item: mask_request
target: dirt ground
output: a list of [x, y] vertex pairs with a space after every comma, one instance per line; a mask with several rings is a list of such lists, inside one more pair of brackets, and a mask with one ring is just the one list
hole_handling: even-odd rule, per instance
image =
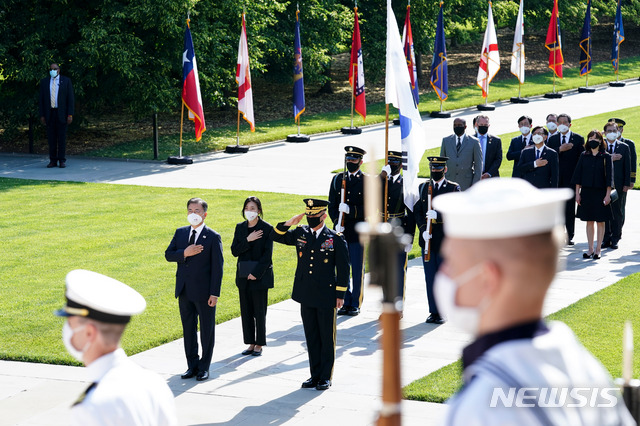
[[[151, 118], [132, 122], [125, 113], [110, 116], [88, 117], [85, 125], [75, 129], [69, 136], [68, 153], [74, 155], [101, 147], [114, 145], [127, 141], [150, 137], [152, 133]], [[345, 53], [336, 56], [332, 65], [333, 94], [318, 94], [319, 87], [306, 86], [307, 114], [348, 109], [350, 105], [350, 90], [347, 79], [349, 54]], [[274, 84], [254, 76], [253, 82], [254, 96], [254, 109], [257, 122], [291, 117], [291, 108], [292, 89], [290, 84]], [[482, 40], [472, 44], [447, 49], [448, 59], [448, 79], [450, 88], [473, 85], [476, 78]], [[544, 46], [546, 32], [525, 34], [526, 70], [527, 76], [548, 72], [548, 51]], [[608, 24], [592, 26], [592, 53], [594, 62], [607, 61], [610, 57], [612, 26]], [[511, 47], [513, 43], [513, 29], [502, 29], [497, 32], [501, 58], [501, 68], [495, 80], [514, 78], [510, 71]], [[235, 108], [225, 111], [209, 108], [205, 112], [208, 129], [235, 124], [238, 116]], [[640, 55], [640, 44], [633, 41], [640, 39], [640, 28], [628, 25], [625, 29], [626, 40], [621, 46], [622, 58]], [[565, 67], [576, 67], [579, 63], [579, 35], [566, 35], [563, 44]], [[159, 131], [161, 135], [179, 134], [179, 110], [174, 114], [164, 114], [159, 116]], [[431, 92], [429, 77], [432, 53], [422, 56], [423, 69], [419, 76], [420, 94]], [[367, 103], [384, 102], [384, 80], [374, 84], [368, 80], [366, 87]], [[28, 141], [25, 128], [25, 135], [14, 142], [0, 141], [0, 152], [28, 152]], [[35, 145], [37, 153], [47, 153], [46, 138], [41, 130]]]

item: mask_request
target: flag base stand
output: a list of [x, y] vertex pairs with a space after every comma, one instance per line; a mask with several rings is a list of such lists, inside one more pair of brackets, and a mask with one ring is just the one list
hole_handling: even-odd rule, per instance
[[493, 111], [495, 110], [495, 106], [491, 104], [481, 104], [476, 106], [479, 111]]
[[611, 87], [623, 87], [627, 84], [625, 82], [621, 82], [618, 81], [614, 82], [610, 82], [609, 85]]
[[400, 119], [398, 118], [394, 119], [393, 120], [393, 124], [396, 125], [400, 125]]
[[432, 111], [430, 114], [430, 117], [433, 118], [449, 118], [451, 117], [451, 113], [447, 112], [436, 111]]
[[545, 95], [544, 93], [544, 98], [551, 99], [559, 99], [563, 97], [563, 94], [561, 93], [546, 93]]
[[292, 134], [287, 136], [286, 141], [289, 142], [299, 143], [308, 142], [310, 141], [310, 137], [308, 135], [304, 134]]
[[596, 89], [595, 88], [585, 87], [579, 87], [578, 89], [578, 93], [595, 93]]
[[168, 164], [177, 165], [182, 165], [193, 164], [193, 160], [191, 157], [175, 156], [172, 156], [168, 157], [167, 162]]
[[225, 153], [233, 154], [238, 153], [247, 153], [249, 149], [249, 146], [237, 145], [230, 145], [225, 147]]
[[518, 97], [511, 97], [510, 100], [511, 103], [520, 104], [525, 104], [529, 103], [529, 99]]
[[341, 128], [341, 132], [342, 134], [353, 135], [357, 135], [362, 133], [362, 129], [357, 127], [343, 127]]

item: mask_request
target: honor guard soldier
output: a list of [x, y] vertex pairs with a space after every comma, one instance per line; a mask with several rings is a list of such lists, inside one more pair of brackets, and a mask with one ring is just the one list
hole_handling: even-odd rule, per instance
[[[435, 293], [439, 308], [449, 322], [472, 335], [473, 342], [463, 349], [462, 356], [464, 386], [449, 402], [442, 425], [630, 425], [635, 424], [609, 374], [596, 358], [583, 347], [569, 327], [560, 322], [543, 320], [542, 313], [546, 294], [555, 276], [564, 235], [563, 225], [566, 200], [573, 196], [569, 188], [538, 189], [522, 179], [485, 179], [465, 192], [439, 195], [434, 201], [434, 207], [443, 214], [446, 237], [442, 247], [443, 263], [436, 276]], [[576, 395], [582, 392], [590, 395], [590, 402]]]
[[69, 354], [85, 365], [88, 379], [92, 383], [73, 405], [71, 412], [71, 425], [177, 425], [174, 397], [166, 382], [158, 374], [142, 368], [129, 359], [120, 345], [121, 336], [132, 315], [141, 313], [147, 307], [144, 298], [132, 288], [116, 280], [98, 273], [85, 270], [73, 270], [66, 275], [66, 305], [55, 314], [67, 318], [63, 327], [63, 342]]
[[[301, 304], [301, 315], [308, 351], [311, 377], [302, 384], [302, 388], [315, 388], [320, 391], [330, 388], [335, 357], [336, 310], [342, 307], [349, 280], [349, 260], [346, 242], [339, 234], [325, 226], [326, 212], [329, 202], [325, 200], [305, 199], [305, 212], [295, 216], [285, 222], [278, 223], [271, 233], [271, 237], [275, 242], [295, 246], [298, 260], [293, 287], [292, 299]], [[306, 214], [308, 225], [296, 227]]]
[[456, 182], [449, 181], [445, 178], [447, 157], [432, 156], [428, 157], [430, 168], [430, 179], [419, 186], [419, 199], [413, 209], [415, 219], [419, 232], [419, 243], [422, 250], [422, 257], [425, 276], [429, 315], [425, 323], [443, 324], [444, 322], [435, 300], [433, 287], [436, 273], [442, 262], [440, 250], [444, 235], [442, 215], [433, 209], [432, 201], [434, 197], [446, 193], [462, 191], [460, 187]]
[[331, 182], [329, 194], [329, 205], [328, 212], [337, 232], [342, 233], [347, 243], [351, 268], [351, 286], [347, 289], [344, 306], [338, 311], [339, 315], [355, 316], [359, 314], [363, 298], [364, 260], [364, 252], [355, 228], [356, 224], [365, 220], [364, 211], [364, 175], [360, 168], [363, 161], [363, 156], [366, 152], [362, 149], [354, 146], [345, 146], [345, 164], [344, 171], [336, 175]]
[[380, 175], [382, 186], [382, 199], [384, 204], [386, 191], [386, 209], [383, 205], [380, 214], [383, 219], [386, 210], [388, 222], [398, 221], [405, 233], [411, 236], [411, 243], [406, 246], [404, 252], [399, 253], [398, 264], [398, 286], [398, 296], [404, 300], [404, 293], [406, 280], [407, 262], [407, 253], [411, 251], [412, 247], [413, 238], [415, 231], [415, 220], [412, 211], [405, 205], [404, 200], [402, 168], [402, 153], [397, 151], [388, 151], [388, 164], [384, 166]]

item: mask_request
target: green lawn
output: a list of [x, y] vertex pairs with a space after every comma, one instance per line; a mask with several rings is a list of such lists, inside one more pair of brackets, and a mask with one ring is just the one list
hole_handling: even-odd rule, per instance
[[[236, 125], [207, 129], [200, 142], [196, 142], [192, 134], [183, 134], [183, 155], [190, 155], [224, 149], [226, 145], [236, 144]], [[244, 121], [241, 127], [241, 144], [250, 145], [284, 139], [289, 134], [296, 133], [297, 129], [292, 119], [285, 119], [256, 123], [255, 133], [250, 133]], [[350, 109], [346, 108], [340, 111], [320, 114], [303, 114], [301, 124], [301, 133], [313, 134], [338, 130], [350, 124]], [[93, 156], [120, 158], [153, 159], [152, 138], [151, 137], [91, 151], [85, 154]], [[479, 88], [473, 84], [466, 87], [451, 89], [448, 100], [444, 103], [444, 110], [452, 110], [473, 106], [484, 102]], [[522, 96], [526, 97], [543, 94], [552, 91], [553, 76], [550, 70], [546, 73], [527, 77], [526, 83], [522, 87]], [[488, 101], [493, 102], [517, 96], [518, 82], [515, 78], [497, 81], [491, 84]], [[590, 85], [602, 84], [615, 80], [610, 61], [594, 63], [589, 79]], [[579, 68], [566, 68], [564, 72], [565, 78], [556, 80], [558, 92], [573, 89], [585, 85], [585, 79], [579, 76]], [[159, 159], [163, 161], [170, 155], [176, 155], [178, 150], [179, 134], [159, 136]], [[640, 55], [621, 62], [619, 75], [621, 79], [637, 78], [640, 65]], [[440, 102], [430, 88], [427, 93], [422, 93], [419, 108], [423, 114], [440, 109]], [[367, 105], [367, 124], [382, 123], [385, 119], [385, 105], [381, 103]], [[362, 124], [358, 117], [353, 120], [356, 127]], [[392, 117], [397, 115], [392, 107]], [[423, 82], [423, 87], [427, 86], [429, 82]]]
[[[210, 203], [207, 224], [221, 234], [224, 248], [225, 267], [221, 298], [218, 305], [217, 322], [223, 322], [240, 315], [235, 282], [235, 261], [230, 252], [235, 224], [243, 220], [240, 213], [244, 199], [249, 195], [256, 195], [262, 200], [266, 220], [274, 225], [304, 210], [301, 196], [237, 191], [159, 188], [121, 185], [35, 181], [1, 178], [0, 185], [0, 232], [2, 236], [0, 263], [0, 285], [2, 320], [0, 324], [0, 359], [70, 364], [74, 363], [62, 345], [61, 332], [63, 320], [53, 315], [53, 311], [64, 304], [64, 276], [72, 269], [83, 268], [106, 274], [131, 285], [145, 297], [149, 306], [143, 314], [133, 319], [122, 344], [130, 355], [182, 337], [178, 308], [174, 295], [176, 265], [165, 260], [164, 253], [177, 227], [186, 225], [186, 200], [198, 195]], [[289, 299], [296, 259], [293, 249], [276, 243], [274, 253], [275, 288], [269, 292], [269, 303]]]
[[[635, 273], [610, 286], [571, 305], [551, 315], [546, 319], [561, 321], [569, 326], [588, 350], [597, 357], [613, 377], [622, 377], [622, 337], [624, 321], [630, 320], [634, 328], [634, 347], [640, 347], [640, 311], [637, 307], [637, 302], [640, 298], [640, 273]], [[443, 402], [455, 393], [462, 384], [461, 375], [461, 361], [456, 361], [410, 384], [403, 389], [404, 398], [414, 400], [434, 402]], [[640, 376], [640, 353], [636, 350], [634, 354], [633, 378]]]

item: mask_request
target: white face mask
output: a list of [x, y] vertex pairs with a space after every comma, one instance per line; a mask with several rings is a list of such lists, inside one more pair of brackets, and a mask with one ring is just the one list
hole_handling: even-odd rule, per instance
[[62, 331], [62, 339], [65, 347], [68, 353], [75, 359], [80, 362], [83, 362], [83, 357], [84, 353], [89, 345], [89, 341], [82, 350], [76, 349], [71, 342], [73, 335], [77, 332], [83, 329], [86, 325], [81, 326], [75, 329], [76, 330], [72, 329], [68, 322], [69, 321], [65, 321]]
[[187, 217], [188, 222], [193, 226], [198, 226], [201, 222], [202, 224], [203, 219], [201, 216], [195, 213], [192, 213], [187, 216]]
[[244, 213], [245, 217], [248, 221], [252, 221], [253, 220], [258, 216], [258, 212], [245, 210]]
[[610, 141], [612, 142], [616, 140], [618, 136], [618, 133], [616, 132], [610, 132], [606, 134], [606, 138]]
[[531, 128], [527, 126], [523, 126], [519, 129], [522, 134], [525, 135], [529, 133]]
[[569, 126], [562, 124], [558, 126], [558, 131], [561, 133], [565, 133], [569, 131]]
[[548, 122], [546, 126], [549, 131], [554, 132], [558, 127], [556, 123], [554, 122]]
[[469, 269], [455, 279], [449, 277], [442, 272], [438, 272], [435, 277], [434, 286], [434, 292], [436, 303], [441, 314], [454, 326], [461, 329], [466, 332], [476, 336], [478, 331], [481, 314], [488, 304], [485, 297], [478, 306], [472, 307], [464, 307], [457, 305], [455, 301], [458, 288], [476, 276], [480, 271], [482, 264], [478, 264]]
[[541, 144], [539, 143], [543, 142], [543, 136], [538, 134], [536, 134], [532, 136], [532, 139], [535, 144]]

